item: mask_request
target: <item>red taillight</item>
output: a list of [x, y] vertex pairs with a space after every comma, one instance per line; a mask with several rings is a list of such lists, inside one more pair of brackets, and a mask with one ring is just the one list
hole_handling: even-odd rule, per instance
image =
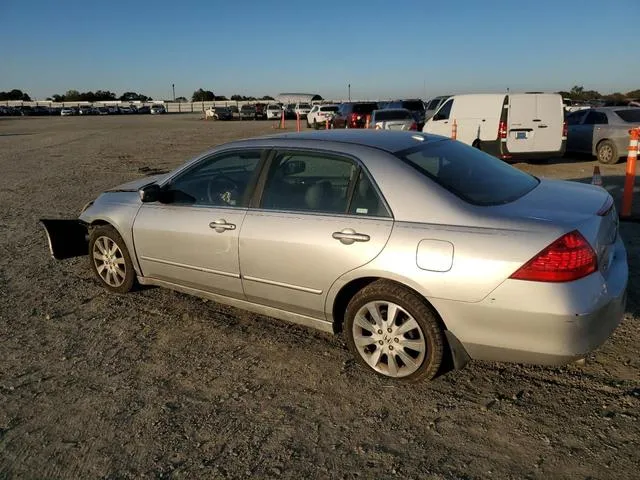
[[417, 124], [418, 123], [414, 122], [410, 125], [409, 130], [413, 130], [413, 131], [417, 130]]
[[506, 139], [507, 137], [507, 125], [505, 121], [500, 121], [499, 124], [499, 128], [498, 135], [500, 139]]
[[587, 276], [597, 270], [597, 257], [591, 246], [578, 231], [575, 230], [561, 237], [543, 250], [523, 266], [511, 275], [511, 279], [545, 282], [569, 282]]
[[568, 125], [566, 121], [563, 122], [562, 137], [566, 138], [568, 134]]

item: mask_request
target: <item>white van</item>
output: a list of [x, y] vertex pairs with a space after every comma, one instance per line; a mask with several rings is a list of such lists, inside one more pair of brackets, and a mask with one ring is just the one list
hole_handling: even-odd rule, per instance
[[457, 140], [473, 146], [504, 160], [514, 160], [518, 158], [547, 158], [563, 155], [566, 144], [566, 124], [564, 120], [564, 107], [561, 94], [525, 93], [523, 94], [482, 94], [456, 95], [449, 98], [424, 125], [423, 132], [451, 137], [454, 121], [457, 127]]

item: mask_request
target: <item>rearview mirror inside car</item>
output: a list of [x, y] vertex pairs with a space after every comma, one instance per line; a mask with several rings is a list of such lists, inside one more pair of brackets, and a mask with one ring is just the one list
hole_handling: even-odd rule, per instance
[[284, 175], [292, 175], [304, 172], [306, 168], [306, 165], [304, 161], [296, 160], [290, 160], [283, 165]]
[[145, 186], [141, 187], [138, 191], [140, 198], [143, 203], [154, 202], [159, 200], [161, 189], [158, 184], [153, 183]]

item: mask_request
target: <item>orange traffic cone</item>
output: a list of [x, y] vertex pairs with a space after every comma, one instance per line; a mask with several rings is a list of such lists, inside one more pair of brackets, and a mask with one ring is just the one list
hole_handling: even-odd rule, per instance
[[600, 166], [595, 166], [594, 169], [591, 184], [593, 185], [602, 186], [603, 184], [601, 174], [599, 167]]
[[457, 123], [455, 119], [454, 118], [452, 125], [452, 130], [451, 139], [456, 140], [457, 138]]

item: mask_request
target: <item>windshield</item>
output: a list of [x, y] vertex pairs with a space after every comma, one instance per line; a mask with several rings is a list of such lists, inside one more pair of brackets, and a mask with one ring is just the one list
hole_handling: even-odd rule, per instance
[[309, 104], [299, 104], [298, 108], [303, 109], [309, 109], [311, 108]]
[[424, 144], [396, 153], [399, 158], [452, 193], [471, 204], [485, 206], [509, 203], [523, 196], [535, 188], [539, 183], [538, 179], [511, 166], [498, 159], [479, 150], [459, 142], [447, 141], [440, 141]]
[[379, 107], [377, 105], [376, 103], [362, 103], [360, 104], [353, 104], [353, 113], [362, 114], [370, 114]]
[[375, 112], [375, 120], [413, 120], [413, 116], [411, 114], [408, 110], [395, 110], [389, 109], [391, 110], [379, 110]]
[[424, 105], [421, 101], [416, 100], [414, 101], [403, 101], [402, 103], [402, 107], [408, 110], [413, 111], [421, 111], [421, 112], [425, 110]]
[[640, 123], [640, 108], [636, 109], [615, 110], [615, 113], [626, 122], [631, 123]]

